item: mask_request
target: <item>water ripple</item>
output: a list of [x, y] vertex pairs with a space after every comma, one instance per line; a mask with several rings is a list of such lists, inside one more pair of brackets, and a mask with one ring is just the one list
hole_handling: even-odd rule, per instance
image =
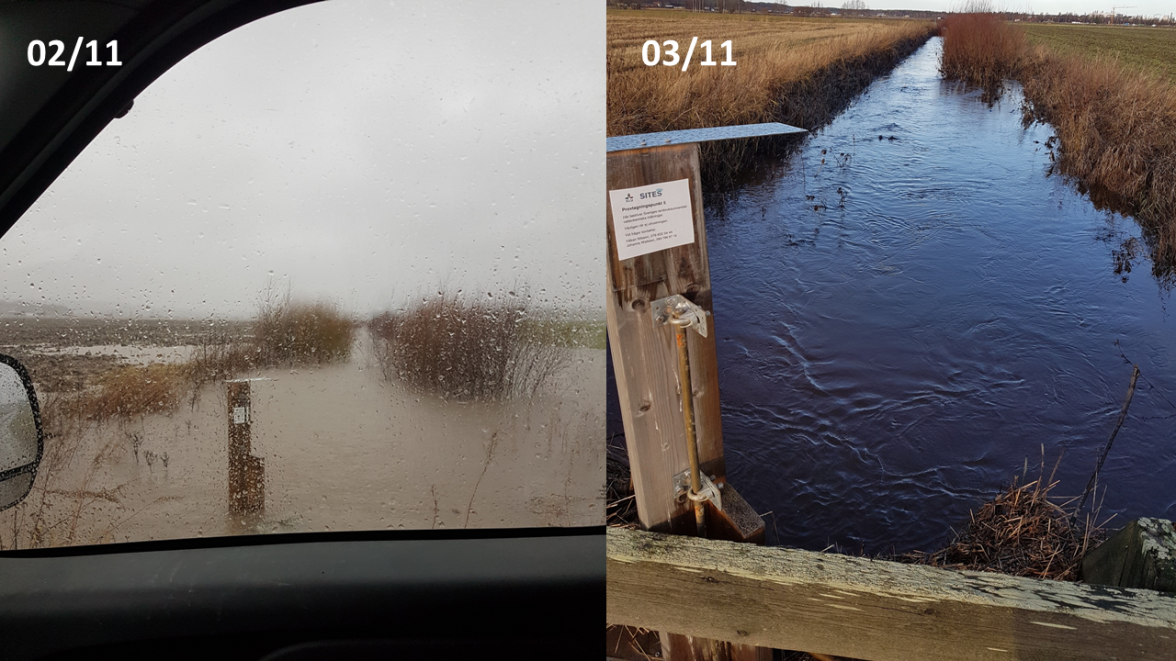
[[[815, 549], [838, 543], [849, 551], [930, 548], [967, 519], [967, 512], [1045, 450], [1049, 464], [1063, 451], [1060, 492], [1079, 493], [1120, 407], [1130, 372], [1114, 343], [1119, 339], [1153, 382], [1176, 400], [1176, 333], [1164, 309], [1168, 299], [1147, 276], [1116, 277], [1106, 228], [1131, 232], [1132, 222], [1097, 211], [1065, 181], [1049, 175], [1048, 126], [1021, 127], [1017, 89], [990, 108], [973, 92], [937, 77], [938, 42], [933, 41], [870, 90], [766, 180], [751, 183], [707, 215], [725, 439], [730, 478], [759, 512], [773, 512], [770, 540]], [[1176, 485], [1166, 478], [1176, 467], [1172, 419], [1158, 419], [1171, 411], [1158, 395], [1139, 394], [1104, 472], [1109, 491], [1103, 513], [1160, 516], [1176, 514]]]

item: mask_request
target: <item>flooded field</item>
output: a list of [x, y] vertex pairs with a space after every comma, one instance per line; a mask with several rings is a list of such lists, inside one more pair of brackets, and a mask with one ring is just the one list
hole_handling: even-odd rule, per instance
[[1102, 516], [1120, 514], [1112, 526], [1135, 516], [1176, 517], [1176, 487], [1169, 478], [1176, 465], [1176, 322], [1171, 313], [1171, 295], [1151, 277], [1135, 221], [1097, 208], [1065, 178], [1051, 175], [1051, 126], [1023, 126], [1018, 88], [990, 107], [976, 92], [942, 80], [937, 72], [940, 43], [936, 38], [868, 91], [785, 162], [765, 163], [762, 174], [723, 199], [711, 199], [707, 214], [728, 478], [767, 520], [769, 540], [817, 550], [832, 544], [854, 553], [938, 547], [971, 510], [1028, 466], [1033, 478], [1044, 453], [1047, 473], [1061, 455], [1056, 495], [1080, 495], [1115, 422], [1133, 370], [1123, 356], [1139, 364], [1143, 379], [1101, 475]]
[[[147, 364], [143, 376], [183, 369], [201, 341], [200, 322], [81, 322], [9, 319], [10, 337], [24, 342], [1, 349], [27, 362], [46, 413], [46, 453], [33, 490], [26, 502], [0, 516], [0, 538], [6, 546], [41, 546], [249, 533], [367, 529], [594, 525], [603, 519], [603, 451], [598, 442], [603, 425], [602, 350], [561, 347], [561, 366], [536, 397], [495, 402], [455, 401], [413, 391], [384, 376], [370, 331], [358, 328], [348, 358], [332, 364], [257, 368], [239, 376], [250, 377], [252, 454], [264, 461], [265, 512], [231, 516], [227, 478], [229, 413], [224, 380], [182, 383], [179, 404], [144, 414], [101, 416], [64, 405], [96, 390], [109, 373]], [[249, 324], [232, 322], [218, 328], [226, 342], [248, 339]], [[88, 385], [71, 389], [70, 374]]]
[[[0, 513], [0, 546], [46, 546], [252, 532], [462, 527], [577, 526], [603, 523], [604, 452], [603, 279], [604, 236], [599, 232], [599, 186], [605, 175], [599, 136], [581, 127], [605, 125], [605, 82], [596, 57], [562, 58], [511, 69], [476, 53], [493, 49], [512, 18], [493, 8], [463, 10], [466, 49], [443, 48], [423, 67], [388, 67], [432, 48], [434, 16], [379, 2], [355, 2], [346, 7], [313, 3], [249, 22], [190, 53], [136, 93], [134, 108], [105, 126], [14, 223], [0, 243], [0, 350], [26, 362], [43, 400], [46, 452], [28, 500]], [[547, 49], [599, 50], [599, 34], [577, 29], [584, 16], [561, 12], [566, 25], [533, 37]], [[539, 135], [557, 135], [558, 148], [536, 158], [505, 154]], [[265, 507], [257, 516], [230, 515], [230, 476], [238, 497], [244, 472], [249, 499], [232, 498], [235, 511], [250, 511], [262, 483]], [[249, 405], [230, 404], [227, 380], [251, 379]], [[238, 434], [249, 424], [247, 454]]]

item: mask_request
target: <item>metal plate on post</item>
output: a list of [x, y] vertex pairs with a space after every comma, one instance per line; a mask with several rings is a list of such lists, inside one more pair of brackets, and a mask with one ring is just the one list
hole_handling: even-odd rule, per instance
[[612, 152], [663, 146], [673, 144], [681, 144], [775, 136], [805, 134], [807, 130], [776, 122], [766, 123], [660, 132], [607, 138], [607, 152]]
[[707, 312], [680, 294], [677, 294], [653, 301], [649, 308], [655, 325], [664, 325], [672, 319], [684, 319], [688, 322], [681, 325], [695, 329], [703, 338], [708, 337], [707, 322]]

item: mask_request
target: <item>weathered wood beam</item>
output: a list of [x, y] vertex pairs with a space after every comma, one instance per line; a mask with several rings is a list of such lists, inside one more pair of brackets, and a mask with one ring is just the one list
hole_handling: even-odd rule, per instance
[[1152, 591], [1029, 579], [988, 573], [952, 571], [854, 557], [609, 528], [607, 546], [607, 621], [714, 639], [878, 661], [973, 660], [1065, 660], [1122, 659], [1168, 661], [1176, 658], [1176, 596]]

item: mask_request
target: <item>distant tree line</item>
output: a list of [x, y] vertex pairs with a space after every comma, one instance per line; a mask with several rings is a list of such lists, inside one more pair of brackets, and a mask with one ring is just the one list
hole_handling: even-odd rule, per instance
[[1115, 13], [1095, 12], [1083, 14], [1075, 13], [1041, 14], [1004, 12], [1003, 16], [1008, 20], [1039, 23], [1061, 23], [1106, 24], [1158, 25], [1171, 26], [1176, 25], [1173, 15], [1158, 17], [1137, 16], [1124, 13]]
[[698, 11], [711, 11], [727, 13], [747, 13], [756, 11], [755, 5], [763, 5], [782, 8], [786, 5], [779, 4], [748, 2], [742, 0], [607, 0], [607, 6], [633, 9], [652, 8], [674, 8]]
[[[870, 10], [866, 0], [844, 0], [839, 8], [822, 6], [821, 0], [813, 0], [805, 6], [791, 6], [785, 3], [757, 2], [742, 0], [605, 0], [609, 7], [636, 9], [651, 8], [668, 8], [721, 13], [785, 13], [800, 16], [824, 16], [839, 15], [934, 19], [942, 17], [945, 13], [920, 10]], [[1103, 12], [1043, 14], [1008, 12], [990, 12], [999, 14], [1008, 21], [1048, 23], [1119, 24], [1176, 26], [1176, 15], [1157, 17], [1136, 16], [1123, 13], [1113, 14]], [[977, 8], [970, 11], [988, 11], [989, 5], [981, 1], [974, 3]]]
[[823, 7], [820, 0], [810, 0], [810, 4], [802, 6], [791, 5], [781, 2], [758, 2], [742, 0], [606, 0], [608, 7], [634, 9], [664, 8], [694, 11], [729, 13], [789, 14], [797, 16], [843, 16], [936, 19], [941, 17], [944, 13], [920, 10], [873, 10], [868, 7], [867, 0], [844, 0], [841, 6]]

